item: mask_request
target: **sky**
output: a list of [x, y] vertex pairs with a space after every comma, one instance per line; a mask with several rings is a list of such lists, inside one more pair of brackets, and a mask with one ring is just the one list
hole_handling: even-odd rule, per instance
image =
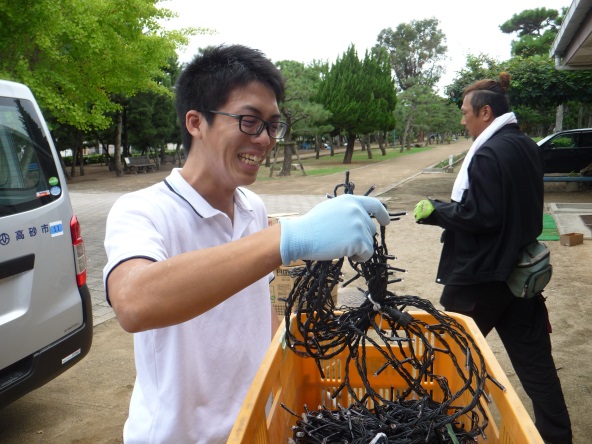
[[451, 83], [457, 72], [463, 68], [468, 54], [485, 54], [501, 61], [510, 58], [511, 42], [517, 36], [502, 33], [498, 27], [513, 16], [527, 9], [544, 8], [560, 10], [571, 5], [572, 0], [498, 0], [492, 3], [476, 0], [414, 0], [403, 2], [396, 0], [364, 0], [358, 1], [320, 0], [278, 1], [260, 0], [256, 1], [242, 0], [163, 0], [159, 5], [178, 13], [179, 17], [166, 23], [164, 28], [200, 27], [216, 30], [216, 35], [198, 35], [192, 38], [190, 44], [178, 54], [182, 63], [189, 62], [199, 48], [219, 44], [242, 44], [261, 50], [274, 62], [282, 60], [295, 60], [307, 64], [315, 60], [335, 62], [353, 43], [360, 57], [375, 44], [380, 30], [391, 27], [394, 31], [399, 24], [433, 18], [439, 19], [439, 27], [446, 36], [447, 56], [444, 66], [446, 71], [440, 83], [440, 87]]

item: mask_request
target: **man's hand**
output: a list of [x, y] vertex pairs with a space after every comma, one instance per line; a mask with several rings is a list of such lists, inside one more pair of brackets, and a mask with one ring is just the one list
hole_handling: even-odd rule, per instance
[[425, 199], [420, 201], [416, 206], [414, 210], [414, 215], [416, 222], [420, 223], [424, 219], [428, 218], [433, 212], [435, 208], [430, 200]]
[[373, 238], [376, 233], [376, 226], [371, 216], [375, 217], [381, 225], [387, 225], [390, 221], [389, 215], [383, 204], [375, 198], [364, 196], [343, 195], [318, 204], [303, 216], [291, 218], [280, 218], [281, 230], [280, 250], [283, 264], [288, 264], [296, 259], [311, 260], [331, 260], [345, 256], [349, 257], [355, 261], [366, 261], [371, 257], [374, 251], [374, 242]]

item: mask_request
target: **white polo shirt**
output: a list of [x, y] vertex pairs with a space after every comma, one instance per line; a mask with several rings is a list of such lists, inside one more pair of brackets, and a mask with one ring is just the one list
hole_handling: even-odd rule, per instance
[[[136, 380], [130, 403], [129, 415], [124, 428], [124, 442], [129, 443], [225, 443], [252, 380], [270, 343], [271, 315], [269, 292], [269, 277], [265, 277], [202, 315], [178, 325], [134, 334]], [[104, 271], [104, 281], [115, 266], [128, 259], [140, 257], [161, 261], [181, 253], [215, 246], [236, 240], [267, 227], [267, 214], [262, 200], [249, 190], [240, 188], [235, 191], [234, 223], [223, 213], [210, 206], [180, 175], [180, 170], [176, 169], [162, 183], [123, 196], [115, 203], [108, 216], [105, 243], [108, 261]], [[227, 269], [227, 277], [231, 280], [235, 270]]]

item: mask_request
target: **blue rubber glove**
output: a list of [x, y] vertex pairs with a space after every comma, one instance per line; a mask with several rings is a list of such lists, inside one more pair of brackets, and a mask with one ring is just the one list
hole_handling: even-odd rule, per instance
[[331, 260], [345, 256], [349, 257], [355, 261], [363, 262], [371, 258], [374, 251], [373, 237], [376, 232], [376, 226], [370, 215], [374, 216], [381, 225], [387, 225], [390, 221], [387, 210], [380, 201], [372, 197], [348, 195], [343, 195], [318, 204], [303, 216], [291, 218], [280, 218], [281, 230], [280, 250], [284, 266], [297, 259], [308, 260]]
[[414, 210], [414, 215], [416, 222], [420, 222], [422, 220], [428, 218], [432, 214], [435, 209], [434, 205], [432, 204], [430, 200], [421, 200], [416, 206]]

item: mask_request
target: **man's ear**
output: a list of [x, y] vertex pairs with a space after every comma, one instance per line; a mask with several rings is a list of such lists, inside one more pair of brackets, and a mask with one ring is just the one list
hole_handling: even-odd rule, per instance
[[203, 114], [195, 110], [191, 110], [186, 113], [186, 117], [185, 124], [188, 132], [194, 137], [201, 137], [203, 131], [206, 124]]
[[491, 107], [488, 105], [484, 105], [480, 112], [484, 119], [484, 120], [488, 121], [492, 121], [496, 118], [493, 115]]

